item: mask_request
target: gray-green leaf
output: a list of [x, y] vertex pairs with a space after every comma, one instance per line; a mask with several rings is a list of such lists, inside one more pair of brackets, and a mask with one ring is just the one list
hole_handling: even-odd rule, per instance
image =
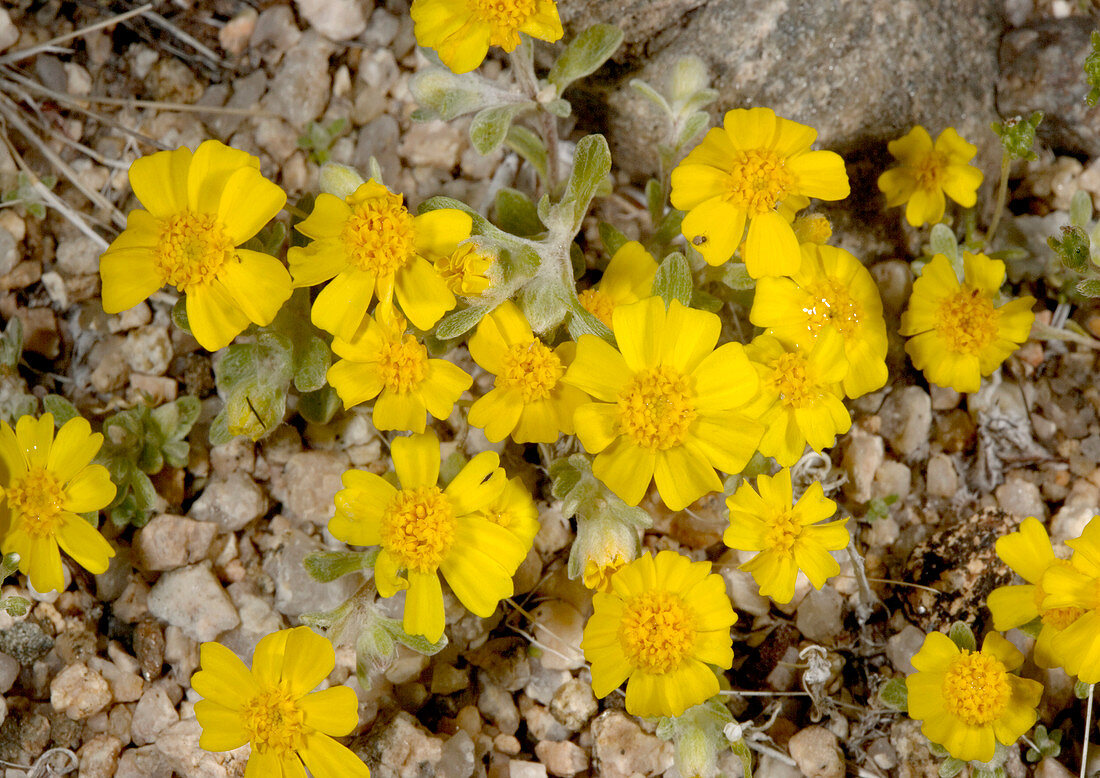
[[515, 118], [523, 111], [533, 107], [533, 103], [489, 107], [482, 110], [475, 116], [470, 125], [469, 132], [472, 145], [482, 156], [490, 154], [502, 145]]
[[617, 26], [605, 24], [595, 24], [583, 31], [572, 40], [552, 67], [546, 79], [557, 88], [559, 97], [571, 83], [594, 72], [610, 58], [622, 43], [623, 33]]
[[677, 251], [666, 256], [658, 268], [653, 285], [653, 294], [661, 297], [667, 306], [675, 299], [685, 306], [689, 306], [691, 301], [693, 285], [691, 270], [686, 258]]

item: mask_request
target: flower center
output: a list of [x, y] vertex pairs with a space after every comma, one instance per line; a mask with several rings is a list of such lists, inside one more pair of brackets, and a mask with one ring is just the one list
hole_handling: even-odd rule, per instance
[[794, 517], [790, 508], [770, 515], [770, 521], [766, 531], [766, 542], [767, 546], [786, 556], [792, 555], [793, 546], [802, 532], [802, 526]]
[[[1084, 612], [1083, 608], [1072, 606], [1053, 608], [1044, 608], [1043, 603], [1047, 595], [1041, 584], [1041, 579], [1040, 583], [1036, 584], [1033, 593], [1033, 601], [1043, 624], [1052, 626], [1056, 630], [1060, 631], [1068, 627], [1080, 617]], [[1053, 559], [1052, 564], [1070, 567], [1072, 562], [1062, 559]]]
[[947, 156], [941, 152], [933, 150], [927, 153], [913, 168], [918, 187], [923, 190], [933, 190], [941, 188], [941, 181], [948, 163]]
[[853, 298], [848, 289], [830, 277], [805, 288], [811, 299], [803, 309], [808, 316], [808, 324], [811, 331], [816, 334], [823, 326], [832, 325], [845, 337], [852, 336], [860, 323], [861, 307]]
[[998, 316], [991, 300], [980, 290], [972, 288], [967, 285], [941, 303], [938, 309], [936, 331], [945, 340], [952, 351], [963, 354], [976, 355], [996, 339], [998, 324]]
[[818, 214], [808, 214], [797, 217], [792, 226], [799, 243], [825, 244], [832, 235], [831, 223], [825, 216]]
[[494, 262], [493, 257], [478, 252], [473, 244], [466, 243], [461, 245], [451, 254], [436, 259], [435, 267], [452, 293], [468, 296], [484, 293], [492, 284], [486, 273]]
[[230, 256], [234, 248], [232, 240], [226, 235], [223, 225], [214, 214], [183, 211], [160, 220], [161, 231], [154, 252], [154, 265], [169, 284], [184, 292], [213, 280]]
[[612, 328], [612, 316], [615, 306], [610, 296], [606, 293], [594, 288], [589, 288], [579, 293], [578, 297], [581, 305], [609, 328]]
[[383, 381], [387, 389], [398, 394], [406, 394], [419, 386], [426, 376], [428, 368], [428, 357], [426, 348], [410, 334], [404, 334], [397, 339], [382, 342], [379, 358], [379, 367]]
[[536, 11], [536, 0], [468, 0], [470, 10], [475, 17], [490, 26], [490, 45], [505, 46], [517, 37], [517, 31]]
[[342, 237], [349, 261], [360, 269], [372, 273], [377, 277], [385, 277], [404, 267], [412, 256], [415, 244], [415, 232], [412, 217], [404, 206], [400, 196], [388, 191], [380, 195], [351, 200], [352, 214], [343, 227]]
[[748, 212], [750, 217], [771, 211], [795, 185], [794, 177], [785, 167], [784, 159], [774, 151], [767, 149], [754, 149], [738, 153], [730, 170], [725, 197], [732, 204]]
[[422, 486], [414, 488], [401, 490], [392, 500], [382, 516], [381, 523], [382, 546], [397, 558], [400, 567], [421, 572], [434, 572], [450, 549], [455, 535], [456, 523], [452, 505], [437, 486]]
[[271, 749], [281, 756], [287, 756], [301, 748], [304, 729], [304, 715], [288, 691], [279, 686], [261, 692], [249, 700], [241, 710], [241, 723], [248, 734], [253, 746], [261, 750]]
[[693, 648], [697, 634], [695, 613], [676, 594], [660, 591], [651, 591], [634, 596], [625, 605], [619, 631], [619, 639], [627, 659], [633, 666], [653, 674], [662, 674], [676, 669]]
[[694, 404], [695, 395], [688, 378], [667, 365], [639, 371], [629, 386], [619, 394], [618, 403], [620, 428], [636, 445], [654, 450], [665, 450], [681, 444], [686, 437], [690, 426], [697, 414]]
[[22, 519], [24, 529], [33, 537], [46, 537], [54, 534], [59, 524], [65, 495], [62, 486], [54, 476], [44, 468], [34, 467], [13, 481], [12, 485], [5, 491], [11, 511]]
[[771, 364], [772, 374], [769, 383], [771, 390], [778, 395], [780, 401], [789, 408], [801, 409], [815, 403], [821, 398], [821, 391], [806, 356], [801, 353], [785, 353]]
[[504, 367], [497, 379], [497, 384], [505, 388], [519, 389], [526, 404], [548, 398], [564, 373], [561, 361], [553, 351], [538, 339], [525, 343], [512, 345], [504, 358]]
[[946, 709], [970, 726], [979, 726], [988, 724], [999, 718], [1009, 703], [1011, 692], [1007, 679], [1007, 672], [1002, 662], [994, 657], [979, 653], [963, 650], [961, 655], [953, 660], [944, 677], [942, 691]]

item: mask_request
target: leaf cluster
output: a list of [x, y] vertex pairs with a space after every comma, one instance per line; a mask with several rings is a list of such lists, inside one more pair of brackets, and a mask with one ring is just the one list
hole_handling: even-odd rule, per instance
[[[41, 192], [30, 175], [25, 172], [21, 171], [16, 175], [15, 186], [0, 193], [0, 207], [15, 207], [24, 216], [32, 216], [40, 220], [45, 218], [46, 212], [46, 204], [42, 197]], [[38, 178], [38, 182], [48, 190], [52, 190], [57, 182], [57, 177], [49, 175]]]

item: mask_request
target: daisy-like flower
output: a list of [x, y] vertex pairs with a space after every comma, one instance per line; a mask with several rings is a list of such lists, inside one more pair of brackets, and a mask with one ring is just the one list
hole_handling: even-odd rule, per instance
[[946, 255], [938, 254], [925, 266], [921, 275], [914, 283], [908, 309], [901, 317], [900, 334], [910, 337], [904, 346], [915, 367], [922, 370], [930, 383], [967, 393], [979, 391], [982, 376], [988, 376], [1027, 340], [1034, 318], [1031, 308], [1036, 300], [1028, 295], [997, 306], [997, 298], [1005, 277], [1005, 263], [982, 254], [963, 253], [964, 280], [961, 284]]
[[666, 549], [653, 557], [647, 554], [619, 569], [612, 577], [610, 592], [596, 592], [593, 597], [594, 611], [584, 629], [581, 647], [592, 668], [592, 685], [595, 695], [602, 699], [626, 681], [626, 709], [630, 714], [647, 717], [679, 716], [683, 711], [716, 695], [721, 688], [712, 666], [725, 670], [732, 666], [733, 654], [730, 627], [737, 621], [721, 576], [710, 573], [711, 562], [696, 562]]
[[35, 590], [45, 593], [63, 588], [64, 580], [59, 547], [92, 574], [104, 574], [115, 551], [94, 526], [78, 514], [96, 512], [108, 505], [117, 492], [105, 466], [90, 464], [103, 443], [103, 435], [91, 432], [90, 424], [83, 418], [70, 419], [54, 436], [54, 417], [48, 413], [37, 419], [29, 415], [19, 418], [14, 430], [5, 422], [0, 422], [0, 523], [0, 550], [4, 554], [19, 553], [18, 569], [27, 576]]
[[444, 490], [439, 488], [440, 448], [434, 432], [398, 438], [392, 442], [391, 453], [400, 489], [373, 473], [351, 470], [343, 475], [344, 488], [335, 496], [336, 512], [328, 527], [333, 536], [352, 545], [381, 547], [373, 572], [378, 591], [384, 598], [406, 589], [403, 630], [437, 642], [444, 632], [445, 618], [440, 573], [463, 605], [478, 616], [490, 617], [500, 600], [513, 594], [512, 577], [530, 548], [512, 531], [485, 517], [484, 513], [505, 488], [506, 478], [495, 452], [482, 452], [469, 461]]
[[763, 278], [758, 282], [750, 316], [751, 322], [787, 344], [804, 350], [811, 348], [823, 328], [839, 333], [843, 343], [843, 359], [848, 363], [848, 371], [843, 381], [844, 394], [853, 398], [885, 386], [887, 378], [886, 362], [887, 338], [881, 300], [877, 285], [864, 265], [849, 252], [833, 246], [802, 244], [802, 266], [789, 278]]
[[530, 548], [540, 528], [538, 509], [529, 491], [520, 477], [516, 476], [509, 480], [500, 494], [476, 514], [510, 531], [525, 547]]
[[842, 157], [831, 151], [810, 151], [818, 133], [812, 128], [777, 116], [770, 108], [735, 109], [726, 113], [723, 128], [712, 128], [700, 143], [671, 173], [673, 207], [687, 212], [681, 230], [710, 265], [719, 265], [729, 260], [742, 241], [748, 223], [742, 257], [751, 278], [794, 273], [802, 262], [798, 242], [791, 224], [795, 213], [809, 205], [809, 197], [836, 201], [848, 196], [850, 188]]
[[[1040, 606], [1048, 611], [1065, 612], [1065, 619], [1057, 626], [1066, 625], [1051, 638], [1051, 656], [1071, 675], [1088, 684], [1100, 683], [1100, 517], [1094, 517], [1087, 525], [1079, 538], [1066, 541], [1073, 550], [1069, 565], [1054, 564], [1047, 567], [1039, 582], [1039, 587], [1046, 593]], [[1078, 615], [1071, 622], [1069, 615]]]
[[414, 216], [405, 208], [401, 197], [372, 179], [361, 185], [344, 200], [328, 193], [320, 193], [310, 216], [297, 225], [297, 229], [313, 241], [304, 248], [290, 247], [287, 257], [295, 286], [310, 286], [330, 281], [314, 300], [311, 315], [313, 324], [345, 341], [351, 341], [367, 315], [367, 309], [374, 298], [389, 304], [395, 297], [407, 319], [418, 329], [427, 330], [457, 303], [454, 295], [426, 256], [441, 256], [454, 252], [459, 243], [470, 236], [472, 221], [469, 215], [455, 209], [441, 209]]
[[411, 9], [415, 36], [419, 45], [436, 50], [443, 63], [455, 73], [466, 73], [478, 67], [484, 59], [490, 46], [498, 46], [510, 53], [519, 45], [521, 33], [552, 43], [562, 37], [563, 31], [556, 4], [553, 0], [414, 0]]
[[722, 488], [715, 468], [728, 473], [740, 473], [754, 452], [764, 428], [742, 408], [757, 394], [759, 381], [740, 343], [728, 343], [716, 348], [722, 324], [715, 314], [685, 307], [674, 299], [667, 311], [661, 298], [654, 297], [614, 309], [613, 320], [619, 351], [595, 335], [582, 335], [577, 344], [577, 355], [564, 380], [590, 394], [596, 401], [580, 406], [575, 415], [577, 435], [588, 452], [596, 454], [592, 472], [628, 505], [637, 505], [653, 479], [666, 506], [680, 511], [705, 494]]
[[819, 590], [828, 578], [840, 572], [840, 566], [829, 552], [846, 548], [850, 539], [846, 526], [847, 519], [819, 524], [836, 513], [836, 503], [824, 496], [822, 484], [814, 482], [792, 507], [793, 493], [790, 470], [785, 468], [773, 477], [762, 475], [756, 479], [756, 490], [745, 481], [726, 502], [730, 515], [730, 524], [723, 536], [724, 544], [734, 549], [759, 552], [739, 568], [751, 573], [759, 586], [761, 595], [770, 597], [780, 603], [789, 603], [793, 597], [798, 571], [805, 573], [814, 587]]
[[377, 397], [373, 413], [373, 424], [380, 430], [424, 431], [426, 413], [437, 419], [447, 419], [461, 394], [472, 386], [472, 378], [457, 366], [443, 359], [430, 359], [425, 346], [406, 332], [408, 322], [388, 304], [381, 304], [351, 342], [335, 339], [331, 349], [342, 358], [330, 367], [326, 377], [341, 398], [346, 409]]
[[332, 738], [348, 735], [358, 723], [358, 702], [354, 690], [343, 685], [312, 692], [335, 668], [335, 655], [331, 642], [302, 626], [265, 635], [256, 646], [251, 671], [231, 650], [216, 642], [204, 642], [200, 649], [200, 670], [191, 677], [192, 687], [205, 698], [194, 703], [195, 717], [203, 729], [198, 745], [209, 751], [229, 751], [250, 742], [251, 750], [244, 778], [304, 777], [307, 768], [314, 778], [369, 778], [370, 770], [353, 752]]
[[494, 388], [472, 404], [468, 414], [468, 423], [483, 430], [490, 441], [497, 442], [509, 436], [518, 443], [554, 443], [561, 433], [572, 434], [574, 429], [574, 411], [589, 399], [582, 391], [561, 381], [574, 352], [574, 345], [568, 342], [551, 349], [536, 337], [520, 309], [509, 300], [481, 320], [475, 334], [469, 340], [470, 354], [480, 366], [495, 376]]
[[888, 208], [906, 203], [905, 217], [909, 224], [915, 227], [928, 223], [938, 223], [943, 217], [946, 203], [945, 194], [966, 209], [976, 204], [976, 193], [983, 180], [983, 174], [979, 169], [969, 164], [977, 152], [977, 147], [963, 139], [954, 128], [947, 128], [939, 135], [934, 144], [927, 130], [919, 125], [913, 127], [907, 135], [888, 144], [889, 153], [900, 162], [899, 166], [882, 173], [877, 180], [878, 188], [886, 195]]
[[1028, 583], [998, 587], [988, 595], [987, 604], [992, 614], [995, 629], [1002, 632], [1028, 623], [1038, 618], [1042, 624], [1035, 646], [1034, 657], [1036, 664], [1043, 668], [1062, 666], [1063, 662], [1053, 653], [1053, 638], [1085, 613], [1080, 607], [1049, 608], [1045, 606], [1046, 593], [1042, 585], [1043, 575], [1053, 566], [1070, 566], [1072, 562], [1055, 557], [1047, 531], [1035, 517], [1029, 517], [1022, 522], [1018, 531], [999, 538], [996, 542], [997, 555]]
[[492, 272], [495, 265], [495, 258], [491, 255], [479, 250], [477, 246], [470, 242], [460, 244], [453, 252], [433, 258], [435, 268], [453, 294], [457, 296], [472, 297], [482, 294], [493, 285]]
[[756, 337], [745, 349], [759, 375], [761, 392], [749, 409], [766, 428], [758, 447], [761, 455], [773, 457], [783, 467], [790, 467], [802, 456], [807, 442], [817, 452], [833, 445], [837, 435], [847, 432], [851, 425], [851, 418], [843, 403], [842, 382], [848, 370], [841, 336], [831, 328], [823, 328], [810, 349], [788, 347], [772, 335], [764, 334]]
[[906, 678], [910, 718], [922, 721], [921, 731], [929, 740], [946, 748], [953, 757], [965, 761], [988, 761], [993, 758], [996, 741], [1010, 747], [1035, 724], [1037, 718], [1036, 707], [1042, 695], [1042, 684], [1011, 674], [1023, 664], [1024, 655], [998, 633], [988, 633], [979, 652], [959, 648], [943, 633], [934, 632], [928, 635], [912, 662], [917, 671]]
[[583, 291], [578, 295], [581, 305], [609, 328], [613, 326], [612, 313], [617, 306], [635, 302], [651, 295], [658, 264], [639, 242], [631, 241], [624, 244], [612, 257], [599, 282], [592, 287]]
[[187, 148], [158, 152], [134, 161], [128, 174], [133, 191], [146, 210], [136, 209], [127, 216], [127, 227], [101, 256], [102, 302], [106, 313], [119, 313], [136, 305], [168, 283], [186, 295], [187, 318], [191, 332], [202, 347], [214, 351], [226, 346], [251, 323], [268, 325], [292, 292], [290, 276], [280, 260], [239, 246], [258, 233], [285, 205], [286, 193], [260, 174], [258, 158], [210, 139], [200, 144], [194, 154]]

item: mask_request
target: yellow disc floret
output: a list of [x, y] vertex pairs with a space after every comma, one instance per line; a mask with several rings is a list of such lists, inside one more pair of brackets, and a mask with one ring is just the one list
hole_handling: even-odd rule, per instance
[[582, 306], [608, 327], [612, 328], [612, 314], [616, 305], [608, 293], [594, 288], [590, 288], [579, 293], [578, 298]]
[[695, 395], [688, 377], [668, 365], [639, 371], [618, 397], [619, 422], [622, 430], [636, 445], [654, 450], [665, 450], [683, 443], [697, 414], [694, 404]]
[[291, 694], [281, 686], [265, 690], [248, 700], [241, 711], [241, 723], [255, 747], [261, 750], [271, 749], [280, 757], [285, 757], [302, 748], [303, 744], [304, 722], [304, 714]]
[[417, 341], [414, 336], [407, 334], [396, 340], [383, 342], [379, 354], [379, 368], [385, 387], [391, 391], [401, 394], [406, 394], [410, 391], [419, 387], [426, 377], [428, 369], [428, 356], [426, 347]]
[[974, 726], [986, 725], [1000, 718], [1011, 698], [1011, 691], [1007, 678], [1007, 670], [1000, 660], [988, 654], [962, 650], [959, 657], [952, 661], [944, 677], [942, 690], [946, 709], [967, 724]]
[[423, 572], [435, 572], [453, 544], [456, 526], [456, 520], [451, 502], [437, 486], [421, 486], [400, 491], [393, 499], [381, 519], [382, 546], [397, 559], [400, 567]]
[[946, 154], [938, 151], [932, 151], [914, 164], [913, 172], [919, 189], [928, 190], [941, 187], [947, 167], [950, 162]]
[[349, 198], [352, 214], [343, 227], [342, 237], [349, 261], [360, 269], [382, 277], [392, 274], [404, 267], [413, 255], [415, 247], [415, 233], [412, 216], [404, 206], [400, 196], [388, 191], [375, 194]]
[[174, 285], [181, 291], [187, 292], [190, 288], [208, 283], [215, 278], [234, 249], [233, 241], [228, 237], [217, 215], [183, 210], [161, 220], [161, 231], [153, 253], [155, 266], [167, 283]]
[[795, 544], [802, 531], [802, 525], [798, 522], [790, 509], [783, 509], [775, 512], [766, 518], [767, 528], [765, 535], [765, 541], [768, 547], [783, 555], [791, 555]]
[[976, 355], [993, 343], [998, 333], [998, 317], [992, 301], [989, 296], [968, 285], [964, 285], [959, 291], [943, 300], [938, 309], [938, 318], [940, 323], [937, 328], [940, 334], [953, 350], [959, 353]]
[[785, 167], [785, 159], [774, 151], [769, 149], [754, 149], [740, 153], [732, 162], [725, 198], [733, 205], [744, 210], [752, 217], [773, 210], [794, 186], [794, 177]]
[[861, 322], [862, 312], [860, 304], [852, 295], [848, 288], [839, 283], [835, 278], [825, 277], [815, 284], [810, 284], [804, 287], [811, 297], [811, 302], [803, 309], [808, 317], [808, 326], [815, 335], [823, 326], [832, 325], [846, 338], [855, 335]]
[[473, 243], [463, 243], [452, 253], [436, 258], [435, 267], [452, 293], [469, 296], [484, 293], [492, 284], [487, 273], [494, 263], [494, 258], [490, 255], [479, 252]]
[[548, 347], [537, 339], [529, 342], [510, 346], [504, 357], [504, 368], [497, 378], [497, 386], [520, 389], [525, 403], [546, 399], [557, 385], [564, 372], [560, 358]]
[[789, 352], [781, 355], [771, 364], [772, 374], [770, 382], [781, 403], [788, 407], [797, 409], [813, 405], [821, 396], [821, 392], [813, 376], [812, 368], [806, 355], [800, 352]]
[[619, 629], [619, 638], [625, 655], [632, 665], [649, 673], [660, 674], [676, 669], [693, 648], [697, 637], [696, 616], [679, 595], [663, 591], [650, 591], [632, 597], [624, 606], [622, 619]]
[[24, 528], [28, 534], [37, 537], [49, 537], [56, 531], [60, 522], [60, 515], [65, 497], [62, 485], [48, 470], [40, 467], [34, 467], [15, 480], [6, 492], [9, 507], [14, 514], [22, 518]]
[[470, 12], [478, 19], [490, 27], [490, 45], [508, 47], [517, 36], [518, 31], [536, 11], [536, 0], [467, 0]]

